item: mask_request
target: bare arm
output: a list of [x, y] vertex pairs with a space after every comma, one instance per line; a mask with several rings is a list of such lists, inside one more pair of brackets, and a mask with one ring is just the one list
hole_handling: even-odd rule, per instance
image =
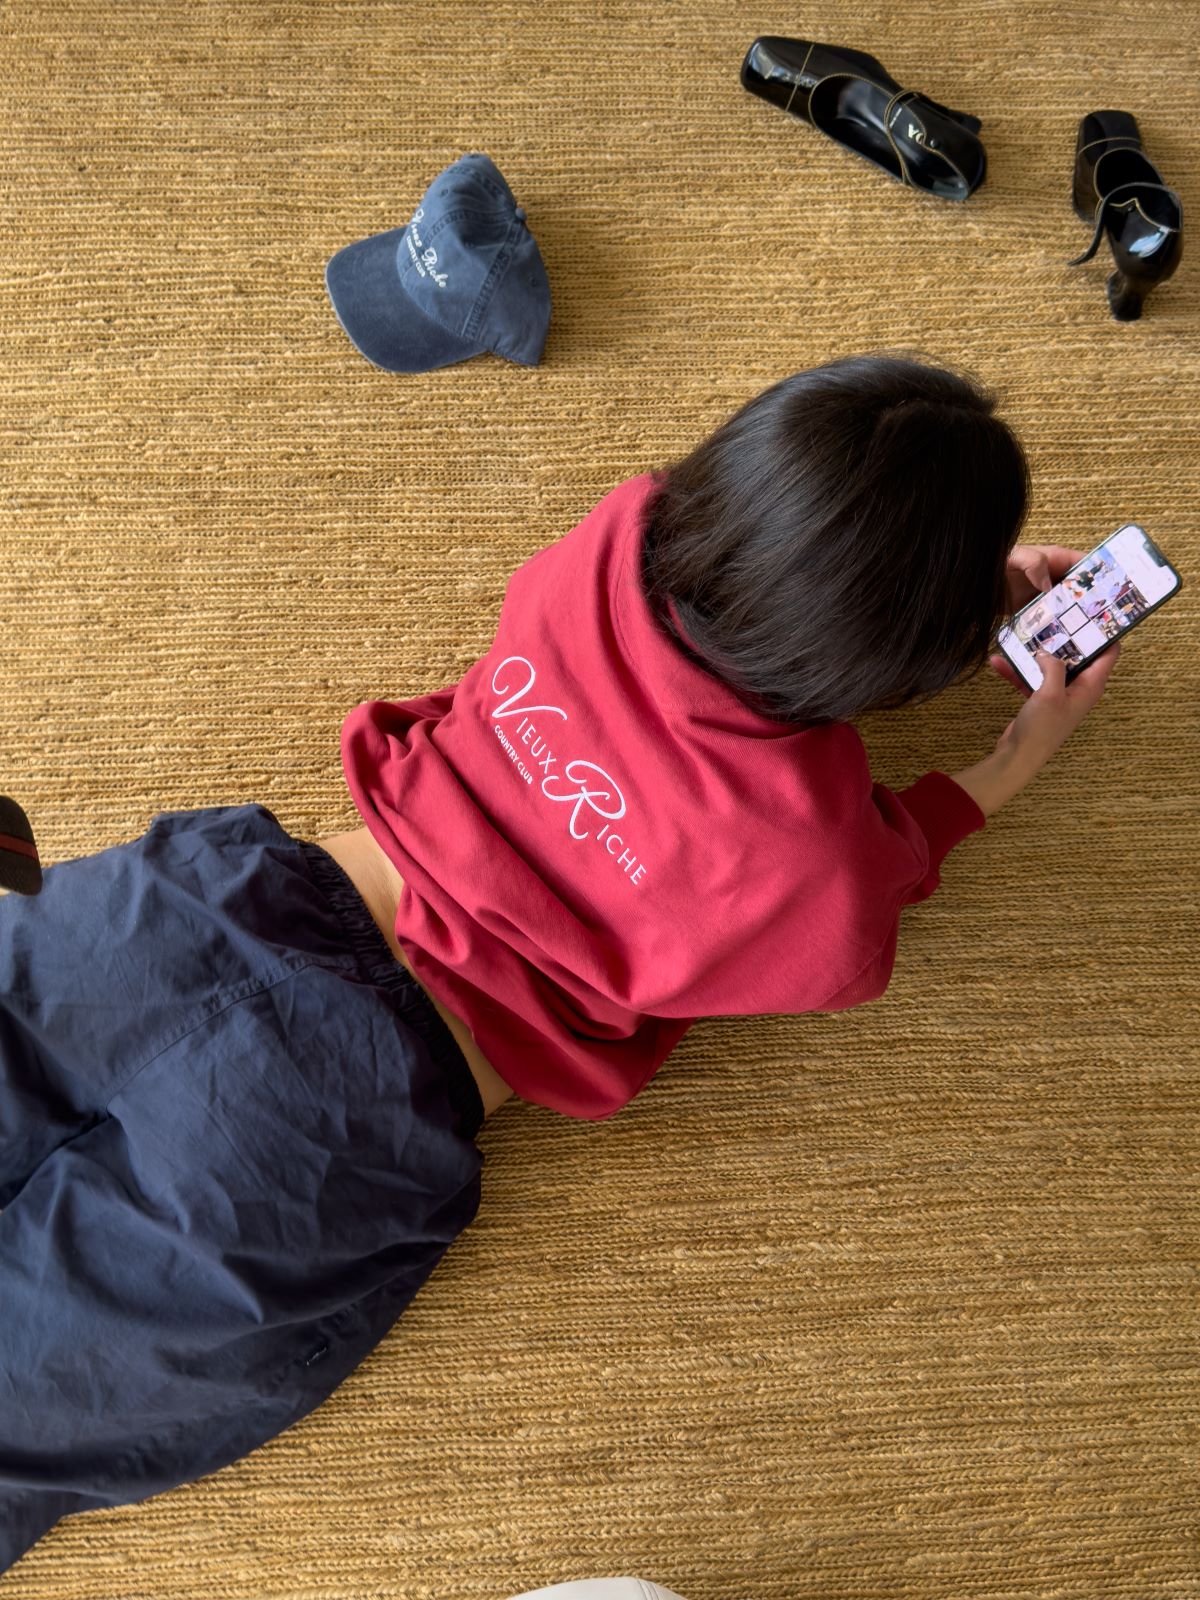
[[1117, 642], [1066, 686], [1066, 667], [1058, 657], [1039, 650], [1036, 657], [1044, 679], [1039, 689], [1029, 694], [1003, 657], [992, 657], [992, 667], [1029, 695], [1023, 707], [1001, 734], [992, 752], [980, 762], [951, 775], [972, 797], [986, 815], [991, 815], [1029, 783], [1064, 743], [1100, 697], [1121, 648]]

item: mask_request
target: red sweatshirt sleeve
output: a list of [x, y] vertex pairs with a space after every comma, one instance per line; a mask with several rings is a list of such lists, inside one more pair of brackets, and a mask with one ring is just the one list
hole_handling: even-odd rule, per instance
[[974, 799], [954, 780], [940, 771], [931, 771], [907, 788], [896, 793], [895, 797], [915, 819], [928, 842], [928, 870], [904, 903], [916, 903], [932, 894], [940, 882], [940, 867], [949, 851], [971, 833], [985, 826], [986, 817]]
[[939, 771], [931, 771], [904, 790], [894, 792], [881, 785], [874, 785], [874, 801], [888, 821], [895, 825], [903, 820], [895, 814], [898, 807], [916, 822], [927, 843], [927, 864], [924, 872], [901, 899], [879, 951], [853, 979], [816, 1009], [823, 1011], [842, 1010], [880, 997], [886, 989], [894, 967], [901, 909], [929, 897], [940, 884], [940, 866], [951, 849], [970, 834], [984, 826], [987, 818], [972, 797], [950, 777]]

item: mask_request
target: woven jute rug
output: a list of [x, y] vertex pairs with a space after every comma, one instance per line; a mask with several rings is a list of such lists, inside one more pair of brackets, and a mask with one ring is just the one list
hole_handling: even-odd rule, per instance
[[[1075, 126], [1090, 108], [1134, 110], [1151, 154], [1197, 216], [1197, 10], [1174, 0], [893, 7], [876, 0], [771, 10], [691, 4], [8, 3], [1, 8], [3, 265], [0, 269], [3, 714], [0, 787], [26, 804], [48, 863], [136, 837], [161, 810], [261, 801], [301, 837], [356, 825], [338, 761], [338, 725], [351, 705], [453, 683], [489, 644], [508, 574], [624, 478], [679, 454], [771, 381], [838, 353], [902, 346], [969, 367], [1000, 388], [1031, 455], [1036, 495], [1027, 538], [1088, 548], [1127, 519], [1140, 520], [1185, 573], [1185, 591], [1130, 640], [1102, 703], [1043, 776], [949, 859], [940, 893], [905, 913], [895, 979], [881, 1001], [844, 1015], [702, 1020], [633, 1105], [599, 1125], [511, 1101], [486, 1126], [482, 1212], [384, 1343], [321, 1410], [236, 1466], [146, 1503], [63, 1522], [0, 1583], [6, 1600], [492, 1600], [573, 1577], [639, 1573], [696, 1600], [1180, 1600], [1199, 1595], [1197, 869], [1200, 293], [1194, 246], [1138, 324], [1117, 324], [1102, 298], [1108, 258], [1067, 270], [1088, 236], [1068, 205]], [[491, 356], [416, 377], [383, 374], [354, 352], [326, 300], [323, 264], [343, 244], [407, 222], [433, 176], [474, 148], [492, 155], [524, 207], [550, 273], [555, 311], [542, 365], [528, 370]], [[983, 118], [990, 176], [962, 206], [913, 193], [741, 88], [740, 60], [757, 33], [813, 37], [873, 51], [902, 83]], [[1015, 709], [1016, 693], [988, 672], [927, 705], [863, 724], [877, 777], [895, 786], [979, 759]]]

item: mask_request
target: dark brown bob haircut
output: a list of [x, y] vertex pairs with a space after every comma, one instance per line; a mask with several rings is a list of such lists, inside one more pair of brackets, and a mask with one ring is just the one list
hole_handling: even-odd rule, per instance
[[758, 714], [788, 722], [829, 722], [925, 699], [982, 667], [1006, 610], [1006, 561], [1026, 515], [1031, 484], [1023, 448], [1009, 426], [995, 414], [995, 398], [977, 379], [907, 352], [851, 355], [784, 378], [752, 398], [681, 460], [655, 471], [643, 531], [642, 582], [653, 612], [681, 649], [687, 650], [665, 607], [669, 595], [705, 669], [727, 683]]

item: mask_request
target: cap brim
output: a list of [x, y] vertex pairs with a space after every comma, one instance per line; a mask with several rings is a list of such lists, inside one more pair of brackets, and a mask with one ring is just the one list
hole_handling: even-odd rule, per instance
[[361, 354], [374, 364], [391, 372], [416, 373], [464, 361], [482, 353], [486, 347], [465, 343], [423, 313], [406, 293], [396, 268], [396, 253], [407, 229], [397, 228], [353, 243], [335, 254], [325, 266], [325, 284], [338, 321]]

